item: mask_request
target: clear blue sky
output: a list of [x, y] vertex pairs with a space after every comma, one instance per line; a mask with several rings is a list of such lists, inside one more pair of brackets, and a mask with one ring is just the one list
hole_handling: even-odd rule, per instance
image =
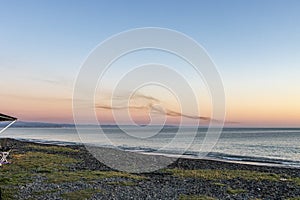
[[[6, 99], [10, 102], [15, 98], [14, 103], [18, 103], [17, 98], [24, 97], [24, 99], [37, 98], [37, 93], [46, 97], [71, 98], [72, 86], [81, 64], [92, 49], [99, 43], [108, 37], [119, 32], [134, 28], [151, 26], [170, 28], [187, 34], [204, 46], [216, 64], [223, 78], [229, 102], [235, 104], [247, 97], [254, 101], [253, 95], [270, 93], [263, 100], [267, 104], [271, 101], [275, 101], [274, 107], [289, 103], [288, 99], [294, 99], [290, 104], [294, 104], [300, 97], [299, 91], [300, 59], [300, 1], [294, 0], [281, 1], [275, 0], [240, 1], [236, 0], [221, 1], [217, 0], [205, 1], [154, 1], [98, 1], [44, 0], [8, 1], [0, 0], [0, 68], [1, 86], [5, 85], [4, 80], [16, 83], [2, 89], [1, 100]], [[1, 109], [10, 113], [18, 112], [5, 106], [10, 104], [7, 102]], [[24, 120], [37, 120], [19, 112]], [[296, 108], [296, 113], [291, 117], [300, 117], [300, 111]], [[55, 116], [42, 119], [55, 121]], [[265, 111], [271, 116], [270, 109]], [[296, 124], [294, 120], [289, 124]], [[288, 111], [292, 108], [283, 109]], [[50, 91], [44, 93], [40, 91]]]

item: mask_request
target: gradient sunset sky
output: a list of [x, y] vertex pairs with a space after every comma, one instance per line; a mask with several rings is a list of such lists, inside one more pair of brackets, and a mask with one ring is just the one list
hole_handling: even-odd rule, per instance
[[[73, 123], [72, 108], [72, 95], [74, 82], [82, 64], [91, 51], [101, 42], [110, 36], [129, 29], [144, 27], [162, 27], [176, 30], [190, 36], [203, 46], [214, 61], [222, 77], [226, 95], [226, 103], [227, 121], [239, 122], [241, 126], [256, 126], [299, 127], [300, 121], [300, 0], [264, 0], [242, 1], [231, 0], [225, 1], [161, 1], [157, 0], [149, 1], [86, 1], [56, 0], [42, 1], [34, 0], [18, 1], [12, 0], [8, 1], [0, 0], [0, 79], [1, 85], [0, 102], [0, 112], [18, 117], [21, 121], [34, 121], [68, 123]], [[204, 115], [209, 114], [209, 109], [203, 105]], [[189, 73], [182, 67], [183, 73]], [[168, 55], [159, 57], [166, 59]]]

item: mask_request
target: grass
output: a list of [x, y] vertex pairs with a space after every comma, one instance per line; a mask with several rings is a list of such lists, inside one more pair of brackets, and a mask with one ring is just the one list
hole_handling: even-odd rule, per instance
[[79, 199], [80, 196], [80, 199], [90, 199], [94, 194], [102, 192], [101, 191], [100, 189], [96, 189], [88, 188], [90, 189], [79, 190], [75, 191], [62, 194], [63, 199], [70, 200], [75, 200]]
[[33, 190], [32, 195], [39, 196], [45, 194], [47, 194], [54, 193], [59, 191], [59, 189], [52, 189], [50, 190], [46, 190], [34, 191]]
[[54, 152], [67, 153], [78, 153], [79, 151], [80, 150], [69, 148], [70, 147], [56, 146], [52, 146], [36, 145], [31, 144], [26, 146], [27, 149], [32, 149], [40, 151]]
[[29, 172], [38, 172], [36, 173], [43, 172], [49, 172], [53, 171], [66, 170], [68, 169], [68, 165], [73, 164], [80, 161], [73, 158], [58, 154], [54, 154], [39, 152], [28, 152], [25, 154], [17, 154], [12, 156], [12, 162], [14, 162], [10, 165], [5, 165], [1, 170], [1, 172], [8, 172], [10, 173], [14, 171], [16, 172], [20, 172], [24, 171]]
[[209, 180], [228, 180], [238, 178], [242, 178], [248, 180], [255, 180], [259, 181], [263, 180], [276, 181], [280, 181], [281, 176], [276, 174], [260, 172], [255, 171], [243, 170], [212, 170], [208, 169], [198, 170], [192, 170], [172, 169], [167, 169], [166, 171], [173, 174], [175, 176], [185, 178], [197, 178]]
[[[300, 185], [300, 177], [296, 177], [298, 178], [292, 178], [289, 180], [295, 182], [299, 187]], [[299, 198], [300, 198], [300, 197], [299, 196]]]
[[289, 198], [286, 200], [300, 200], [300, 196], [298, 197]]
[[179, 200], [215, 200], [215, 198], [207, 196], [201, 195], [202, 196], [192, 195], [185, 195], [181, 194], [179, 197]]
[[[39, 151], [29, 151], [23, 154], [11, 154], [11, 158], [12, 164], [2, 166], [0, 169], [0, 186], [2, 194], [2, 199], [14, 199], [13, 195], [17, 195], [16, 190], [18, 185], [23, 185], [27, 183], [33, 182], [36, 176], [42, 176], [46, 178], [46, 182], [51, 183], [58, 183], [82, 181], [89, 181], [107, 178], [117, 177], [126, 178], [133, 180], [141, 180], [147, 178], [142, 176], [121, 172], [112, 171], [84, 170], [70, 171], [68, 166], [76, 164], [79, 160], [60, 153], [69, 151], [76, 152], [77, 150], [64, 147], [29, 145], [27, 147]], [[92, 190], [84, 190], [63, 194], [64, 199], [72, 199], [79, 195], [88, 198], [91, 194], [100, 191]], [[32, 195], [37, 196], [57, 191], [50, 191], [40, 191], [32, 192]], [[120, 182], [119, 185], [126, 186], [133, 186], [134, 182], [127, 181], [129, 182]]]
[[134, 186], [138, 185], [134, 182], [130, 181], [120, 181], [118, 182], [109, 182], [106, 184], [110, 185], [125, 186]]
[[248, 190], [240, 189], [233, 189], [229, 187], [227, 189], [227, 193], [230, 194], [234, 195], [235, 194], [246, 193], [247, 191]]
[[25, 154], [16, 154], [12, 156], [12, 164], [2, 166], [0, 173], [0, 186], [11, 185], [25, 184], [32, 181], [33, 176], [41, 173], [50, 173], [53, 171], [60, 171], [68, 169], [68, 165], [79, 161], [75, 159], [71, 158], [61, 155], [57, 154], [50, 154], [39, 152], [28, 152]]
[[[261, 172], [246, 170], [213, 170], [207, 169], [193, 170], [171, 169], [167, 169], [163, 171], [170, 173], [174, 176], [176, 176], [182, 178], [196, 178], [215, 181], [220, 180], [229, 180], [237, 178], [241, 178], [247, 180], [251, 180], [260, 181], [264, 180], [271, 181], [282, 181], [283, 175]], [[247, 192], [247, 190], [241, 189], [233, 189], [229, 187], [228, 186], [227, 191], [230, 194], [237, 194]], [[290, 182], [292, 182], [297, 185], [300, 186], [300, 177], [292, 178], [291, 177], [287, 179]], [[212, 184], [219, 186], [224, 187], [227, 185], [220, 183], [216, 182]], [[292, 200], [300, 200], [299, 197], [297, 197]]]
[[247, 192], [247, 190], [241, 189], [234, 189], [228, 186], [228, 188], [226, 184], [216, 182], [212, 184], [214, 184], [214, 185], [222, 187], [226, 187], [227, 189], [226, 188], [227, 193], [232, 195], [236, 194], [245, 193]]
[[1, 187], [1, 195], [0, 199], [11, 200], [16, 199], [14, 198], [15, 190], [14, 188], [6, 187]]
[[15, 189], [17, 185], [23, 185], [27, 183], [33, 182], [36, 175], [47, 173], [50, 173], [54, 171], [62, 171], [68, 169], [68, 165], [79, 161], [75, 159], [71, 158], [62, 155], [56, 154], [51, 154], [39, 152], [28, 152], [25, 154], [13, 154], [11, 160], [13, 164], [7, 165], [3, 165], [0, 169], [0, 186], [2, 194], [2, 199], [14, 199], [13, 196], [16, 192]]
[[128, 178], [129, 179], [140, 180], [145, 179], [145, 177], [131, 174], [123, 172], [107, 171], [101, 171], [97, 170], [93, 171], [89, 170], [81, 170], [79, 171], [71, 172], [67, 171], [63, 172], [55, 172], [47, 174], [45, 174], [48, 179], [48, 182], [55, 183], [70, 182], [81, 181], [79, 180], [86, 181], [90, 181], [100, 179], [116, 177]]
[[216, 182], [212, 184], [214, 184], [214, 185], [222, 187], [226, 187], [226, 184]]

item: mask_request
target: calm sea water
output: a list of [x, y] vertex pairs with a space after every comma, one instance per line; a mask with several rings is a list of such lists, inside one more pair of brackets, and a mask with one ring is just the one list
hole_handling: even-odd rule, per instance
[[[12, 138], [30, 140], [38, 142], [51, 143], [65, 145], [63, 144], [86, 143], [108, 147], [117, 147], [126, 150], [155, 154], [164, 154], [172, 156], [184, 153], [185, 157], [191, 157], [198, 158], [202, 143], [206, 133], [206, 129], [197, 129], [196, 135], [189, 127], [185, 128], [178, 134], [178, 128], [174, 127], [167, 127], [154, 136], [146, 138], [138, 138], [130, 136], [126, 134], [118, 128], [113, 126], [103, 128], [105, 134], [99, 134], [98, 130], [93, 128], [83, 128], [80, 137], [75, 128], [11, 128], [2, 133], [1, 137], [8, 137]], [[225, 128], [222, 132], [216, 144], [206, 157], [213, 159], [218, 159], [237, 162], [246, 162], [258, 164], [281, 165], [296, 167], [300, 167], [300, 129], [287, 129], [243, 128]], [[139, 133], [139, 129], [131, 128], [130, 131], [147, 137], [148, 133]]]

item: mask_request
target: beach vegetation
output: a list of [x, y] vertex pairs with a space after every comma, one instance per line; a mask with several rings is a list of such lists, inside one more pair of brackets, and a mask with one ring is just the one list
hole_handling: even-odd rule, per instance
[[40, 196], [46, 194], [54, 193], [59, 191], [59, 189], [50, 189], [48, 190], [44, 190], [34, 191], [33, 190], [32, 195], [36, 196]]
[[83, 181], [90, 181], [100, 179], [108, 178], [112, 178], [116, 177], [132, 179], [136, 180], [140, 180], [145, 179], [145, 177], [137, 175], [135, 175], [123, 172], [109, 171], [89, 170], [80, 170], [76, 171], [59, 171], [50, 173], [45, 175], [47, 178], [47, 182], [56, 183], [68, 182]]
[[130, 181], [119, 181], [117, 182], [110, 182], [106, 183], [109, 185], [124, 186], [136, 186], [137, 184], [137, 183]]
[[[3, 199], [14, 199], [12, 195], [16, 195], [15, 191], [17, 186], [32, 182], [39, 176], [45, 177], [45, 182], [52, 183], [58, 183], [82, 181], [89, 181], [107, 178], [113, 178], [115, 177], [133, 180], [141, 180], [146, 178], [146, 177], [123, 172], [113, 171], [87, 170], [70, 170], [70, 166], [82, 161], [63, 154], [55, 153], [53, 151], [65, 152], [67, 151], [53, 148], [50, 152], [43, 152], [35, 151], [29, 151], [25, 153], [11, 154], [12, 165], [3, 165], [0, 172], [0, 186]], [[127, 181], [118, 183], [120, 185], [127, 186], [134, 185], [134, 182]], [[39, 191], [34, 193], [33, 195], [45, 194], [54, 191]], [[77, 196], [73, 193], [65, 194], [65, 198], [72, 199], [72, 195]], [[91, 191], [86, 189], [82, 194], [88, 195]]]
[[26, 146], [27, 149], [32, 150], [42, 151], [51, 152], [68, 153], [77, 153], [81, 150], [70, 148], [71, 147], [57, 146], [52, 146], [52, 145], [50, 146], [44, 145], [30, 144]]
[[93, 195], [97, 193], [101, 193], [102, 191], [99, 189], [88, 188], [86, 189], [78, 190], [70, 192], [63, 193], [62, 195], [63, 199], [70, 200], [77, 200], [80, 196], [80, 199], [90, 199]]
[[227, 193], [235, 195], [234, 194], [246, 193], [247, 191], [248, 190], [240, 189], [234, 189], [230, 187], [227, 188]]
[[0, 185], [13, 185], [24, 184], [32, 181], [35, 175], [42, 173], [50, 173], [54, 171], [66, 170], [71, 163], [78, 162], [76, 159], [67, 157], [63, 155], [55, 154], [50, 154], [39, 152], [28, 152], [25, 154], [16, 154], [12, 156], [13, 163], [9, 165], [5, 165], [1, 167]]
[[15, 189], [7, 186], [3, 186], [5, 187], [1, 187], [1, 194], [0, 199], [11, 200], [15, 199], [14, 195], [16, 194]]
[[217, 182], [213, 183], [214, 185], [222, 187], [226, 187], [226, 184], [221, 183]]
[[298, 178], [291, 178], [290, 180], [294, 182], [299, 186], [300, 186], [300, 177], [296, 177]]
[[276, 181], [280, 181], [281, 176], [277, 174], [261, 172], [246, 170], [216, 170], [206, 169], [192, 170], [172, 169], [167, 169], [166, 171], [173, 174], [173, 176], [175, 176], [185, 178], [197, 178], [209, 180], [228, 180], [238, 178], [240, 178], [248, 180], [259, 180], [257, 181], [263, 180]]

